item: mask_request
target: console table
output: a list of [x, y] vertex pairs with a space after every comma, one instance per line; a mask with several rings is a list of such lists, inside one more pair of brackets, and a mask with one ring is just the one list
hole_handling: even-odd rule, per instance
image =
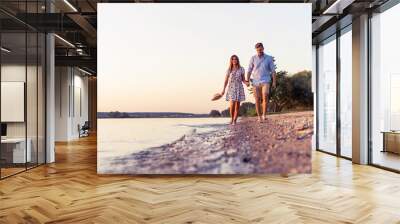
[[[6, 163], [20, 164], [21, 163], [31, 162], [31, 156], [32, 158], [31, 149], [31, 145], [32, 143], [30, 138], [27, 139], [23, 138], [4, 138], [6, 139], [1, 139], [2, 151], [1, 156], [2, 154], [2, 159], [5, 159]], [[27, 147], [25, 152], [25, 145], [27, 141]]]
[[380, 133], [384, 134], [383, 135], [383, 148], [382, 152], [390, 152], [398, 154], [400, 154], [400, 131], [384, 131]]

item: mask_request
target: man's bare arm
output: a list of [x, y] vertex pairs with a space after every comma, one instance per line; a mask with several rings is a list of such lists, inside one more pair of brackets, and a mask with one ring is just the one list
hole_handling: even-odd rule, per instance
[[272, 83], [273, 88], [277, 87], [276, 86], [276, 72], [274, 71], [272, 75], [272, 80], [273, 78]]
[[247, 77], [246, 81], [250, 81], [250, 77], [254, 66], [253, 62], [253, 58], [251, 58], [249, 64], [248, 70], [247, 72], [247, 76], [246, 79]]
[[246, 81], [250, 81], [251, 72], [247, 72], [247, 77]]

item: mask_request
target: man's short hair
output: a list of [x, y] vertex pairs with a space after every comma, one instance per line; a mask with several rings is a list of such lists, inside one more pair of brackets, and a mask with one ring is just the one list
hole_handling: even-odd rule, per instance
[[259, 43], [256, 43], [255, 48], [263, 47], [263, 45], [260, 41]]

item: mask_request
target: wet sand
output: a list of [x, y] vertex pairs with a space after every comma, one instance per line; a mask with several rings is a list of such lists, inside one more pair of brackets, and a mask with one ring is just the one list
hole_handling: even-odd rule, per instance
[[313, 111], [269, 115], [266, 121], [259, 123], [256, 118], [242, 118], [235, 127], [228, 125], [220, 130], [208, 133], [199, 134], [195, 133], [185, 136], [170, 144], [152, 148], [111, 160], [106, 167], [102, 167], [102, 173], [137, 174], [241, 174], [296, 173], [311, 173], [311, 140], [313, 132]]

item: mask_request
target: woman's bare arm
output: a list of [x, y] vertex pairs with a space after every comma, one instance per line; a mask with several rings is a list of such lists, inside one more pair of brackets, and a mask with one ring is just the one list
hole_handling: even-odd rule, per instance
[[242, 81], [247, 87], [249, 83], [245, 78], [245, 72], [243, 69], [242, 77]]

